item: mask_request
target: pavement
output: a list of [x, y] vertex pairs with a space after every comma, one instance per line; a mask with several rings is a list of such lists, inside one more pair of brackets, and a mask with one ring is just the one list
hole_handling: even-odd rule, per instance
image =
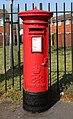
[[23, 111], [22, 104], [19, 104], [16, 108], [16, 106], [10, 103], [0, 103], [0, 119], [73, 119], [73, 103], [71, 102], [69, 102], [57, 101], [55, 104], [46, 111], [41, 113], [34, 113], [28, 112], [24, 110]]

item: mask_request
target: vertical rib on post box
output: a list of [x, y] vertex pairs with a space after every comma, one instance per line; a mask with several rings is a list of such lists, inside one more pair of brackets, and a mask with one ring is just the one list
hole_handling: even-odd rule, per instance
[[19, 15], [23, 21], [23, 45], [24, 49], [23, 52], [24, 58], [23, 63], [24, 61], [23, 68], [24, 83], [23, 90], [23, 108], [29, 111], [35, 112], [39, 112], [43, 111], [47, 109], [48, 101], [48, 68], [48, 21], [52, 16], [53, 14], [49, 12], [41, 10], [39, 10], [36, 8], [33, 10], [29, 10], [24, 12], [20, 12]]

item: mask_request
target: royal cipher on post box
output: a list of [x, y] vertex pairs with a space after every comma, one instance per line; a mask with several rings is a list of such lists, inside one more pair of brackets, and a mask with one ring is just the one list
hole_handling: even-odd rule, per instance
[[19, 16], [23, 21], [23, 57], [24, 55], [23, 62], [23, 75], [24, 79], [23, 92], [23, 108], [29, 111], [35, 112], [42, 111], [46, 110], [47, 109], [48, 101], [48, 68], [48, 47], [49, 39], [48, 41], [49, 36], [48, 31], [48, 21], [52, 16], [53, 14], [47, 11], [39, 10], [35, 7], [34, 10], [29, 10], [24, 12], [20, 12], [19, 15]]

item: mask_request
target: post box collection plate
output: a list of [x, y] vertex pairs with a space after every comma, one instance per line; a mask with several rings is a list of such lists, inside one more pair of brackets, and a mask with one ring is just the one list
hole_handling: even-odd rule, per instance
[[32, 39], [32, 52], [42, 52], [42, 37], [38, 36], [33, 36]]

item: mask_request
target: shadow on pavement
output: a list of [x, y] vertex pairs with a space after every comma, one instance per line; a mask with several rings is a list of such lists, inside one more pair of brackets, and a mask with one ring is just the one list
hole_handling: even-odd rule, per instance
[[[59, 101], [62, 95], [61, 96], [61, 92], [63, 92], [63, 91], [68, 89], [69, 88], [72, 83], [73, 85], [72, 74], [67, 74], [65, 75], [67, 76], [63, 75], [59, 82], [59, 84], [58, 86], [57, 82], [52, 85], [51, 90], [49, 90], [49, 100], [48, 109], [52, 107], [53, 105]], [[57, 85], [58, 87], [59, 85], [59, 90], [56, 89], [58, 89]]]

